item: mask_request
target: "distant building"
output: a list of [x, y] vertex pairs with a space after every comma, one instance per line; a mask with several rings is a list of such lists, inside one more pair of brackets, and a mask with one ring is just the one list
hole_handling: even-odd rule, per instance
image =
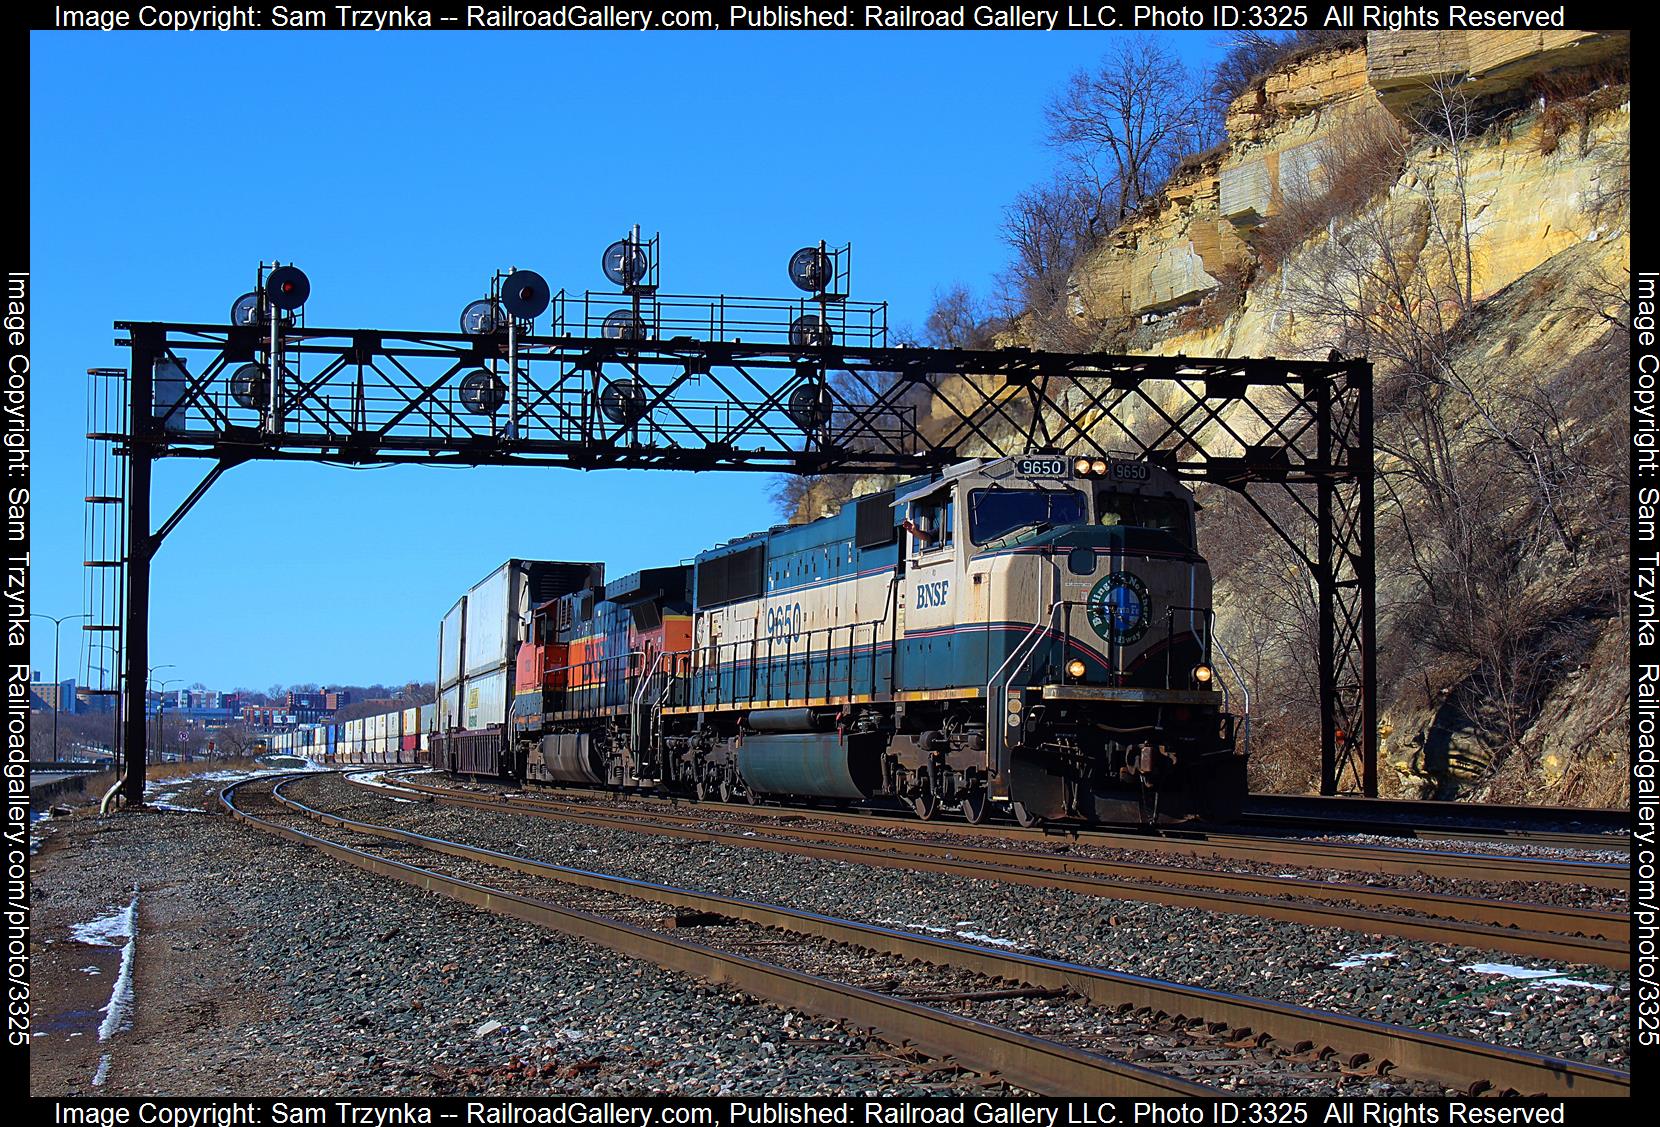
[[30, 705], [31, 709], [57, 711], [61, 700], [63, 713], [75, 714], [78, 710], [77, 682], [72, 678], [56, 683], [43, 681], [38, 671], [34, 671], [30, 686], [31, 692]]
[[239, 694], [207, 689], [186, 689], [167, 694], [167, 711], [200, 721], [208, 726], [221, 726], [238, 718], [241, 707]]
[[258, 731], [269, 731], [294, 727], [300, 722], [297, 714], [281, 706], [244, 705], [240, 711], [242, 722], [251, 729]]
[[353, 701], [350, 691], [329, 691], [324, 694], [325, 700], [325, 711], [331, 714], [348, 705]]

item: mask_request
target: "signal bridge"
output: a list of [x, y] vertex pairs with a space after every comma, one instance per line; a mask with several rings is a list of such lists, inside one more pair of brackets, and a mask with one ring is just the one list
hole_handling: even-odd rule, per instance
[[[92, 371], [87, 547], [89, 628], [118, 656], [119, 684], [89, 659], [83, 682], [124, 698], [124, 794], [142, 801], [149, 569], [159, 545], [223, 471], [249, 461], [762, 471], [920, 475], [966, 458], [1039, 453], [1098, 459], [1129, 451], [1185, 478], [1237, 490], [1306, 569], [1317, 589], [1323, 791], [1376, 792], [1371, 366], [1335, 355], [1320, 361], [1139, 356], [1031, 350], [897, 347], [889, 343], [886, 305], [851, 298], [851, 246], [804, 245], [787, 262], [797, 298], [676, 295], [660, 290], [660, 238], [644, 239], [636, 227], [602, 253], [601, 268], [613, 291], [555, 291], [531, 269], [499, 271], [450, 332], [316, 327], [306, 322], [311, 280], [293, 265], [261, 266], [254, 289], [233, 301], [227, 323], [117, 322], [130, 365]], [[153, 529], [150, 498], [153, 461], [170, 457], [208, 458], [214, 465], [176, 511]]]

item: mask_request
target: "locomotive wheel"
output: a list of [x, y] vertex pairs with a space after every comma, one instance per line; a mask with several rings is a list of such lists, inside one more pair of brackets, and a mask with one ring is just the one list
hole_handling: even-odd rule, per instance
[[696, 800], [701, 802], [710, 800], [710, 787], [704, 778], [700, 777], [695, 780], [694, 787], [694, 793]]
[[960, 811], [964, 820], [971, 825], [978, 825], [985, 821], [990, 806], [985, 788], [981, 787], [967, 792], [961, 800]]
[[932, 789], [927, 789], [910, 799], [910, 804], [917, 817], [923, 820], [933, 820], [937, 814], [939, 803], [937, 794]]
[[720, 801], [724, 803], [730, 803], [747, 801], [747, 799], [736, 796], [730, 779], [722, 779], [719, 785], [718, 792]]
[[1016, 801], [1010, 803], [1010, 810], [1016, 821], [1023, 828], [1032, 828], [1042, 823], [1042, 818], [1029, 812], [1023, 803]]

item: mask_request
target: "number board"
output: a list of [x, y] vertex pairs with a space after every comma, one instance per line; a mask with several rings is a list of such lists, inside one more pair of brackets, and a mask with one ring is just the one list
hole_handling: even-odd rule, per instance
[[1111, 463], [1110, 470], [1110, 477], [1116, 481], [1148, 481], [1149, 473], [1146, 463], [1116, 460]]
[[1015, 459], [1015, 472], [1021, 476], [1036, 478], [1059, 478], [1068, 476], [1069, 464], [1065, 458], [1046, 456], [1026, 456]]

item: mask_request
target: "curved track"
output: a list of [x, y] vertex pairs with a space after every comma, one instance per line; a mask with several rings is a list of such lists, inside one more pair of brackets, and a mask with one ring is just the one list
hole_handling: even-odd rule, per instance
[[[1559, 1095], [1629, 1095], [1628, 1073], [1264, 1000], [1194, 988], [767, 905], [557, 866], [330, 814], [285, 796], [283, 789], [307, 775], [282, 781], [262, 798], [258, 780], [231, 785], [220, 795], [224, 807], [238, 819], [366, 869], [491, 910], [575, 934], [686, 973], [727, 982], [789, 1006], [865, 1025], [1039, 1092], [1059, 1094], [1212, 1095], [1216, 1090], [1169, 1074], [870, 989], [807, 974], [746, 955], [679, 938], [678, 921], [740, 923], [786, 936], [785, 944], [810, 940], [893, 960], [912, 961], [1018, 987], [937, 996], [940, 1004], [1032, 995], [1134, 1018], [1220, 1050], [1286, 1085], [1342, 1085], [1344, 1076], [1385, 1075], [1412, 1092], [1426, 1084], [1474, 1093], [1488, 1090]], [[667, 932], [569, 907], [570, 894], [556, 902], [480, 880], [480, 866], [675, 911]], [[298, 827], [300, 817], [332, 827], [330, 838]], [[468, 875], [439, 871], [447, 859], [461, 859]]]
[[482, 796], [395, 777], [384, 784], [451, 805], [564, 820], [616, 830], [693, 838], [741, 848], [770, 850], [879, 867], [930, 871], [958, 877], [1065, 889], [1089, 895], [1181, 905], [1375, 934], [1396, 936], [1624, 969], [1630, 966], [1628, 915], [1556, 906], [1449, 896], [1373, 886], [1158, 866], [1016, 850], [955, 845], [943, 850], [938, 843], [778, 824], [758, 832], [713, 829], [706, 818], [663, 810], [629, 814], [611, 808], [515, 796]]
[[[590, 788], [548, 789], [543, 793], [516, 792], [530, 802], [580, 806], [589, 802], [618, 801], [675, 812], [693, 810], [787, 823], [820, 818], [866, 828], [877, 833], [916, 832], [1044, 847], [1063, 841], [1135, 850], [1139, 852], [1352, 871], [1367, 874], [1416, 875], [1485, 882], [1523, 881], [1576, 885], [1629, 893], [1630, 875], [1627, 865], [1579, 858], [1529, 856], [1313, 840], [1280, 835], [1165, 828], [1157, 831], [1071, 827], [1022, 828], [1012, 824], [970, 824], [953, 820], [922, 820], [908, 815], [866, 810], [791, 807], [669, 798]], [[632, 811], [618, 806], [593, 806], [597, 810], [620, 816]], [[430, 767], [384, 768], [419, 773]]]

